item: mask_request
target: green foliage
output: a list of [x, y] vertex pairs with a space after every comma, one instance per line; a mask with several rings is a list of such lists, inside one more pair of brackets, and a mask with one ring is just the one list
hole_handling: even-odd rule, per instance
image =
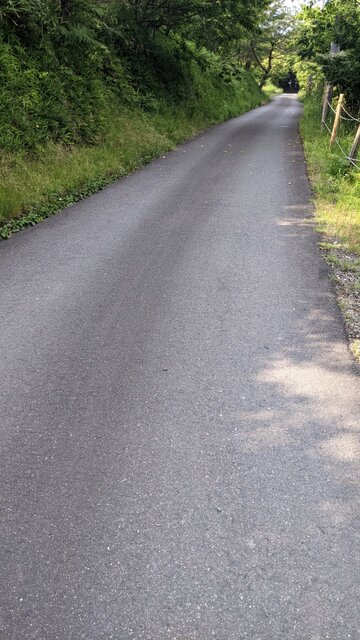
[[[140, 107], [153, 112], [160, 110], [164, 100], [169, 100], [176, 105], [186, 101], [191, 111], [200, 93], [193, 87], [197, 66], [206, 69], [206, 55], [199, 46], [201, 35], [210, 23], [219, 30], [217, 41], [226, 36], [228, 24], [240, 28], [253, 25], [260, 9], [268, 0], [258, 0], [254, 4], [247, 0], [170, 0], [166, 2], [158, 0], [31, 0], [2, 0], [0, 14], [0, 146], [5, 152], [24, 151], [37, 153], [39, 147], [51, 141], [68, 145], [97, 144], [105, 133], [108, 104]], [[212, 59], [209, 69], [210, 77], [226, 82], [230, 86], [239, 70], [224, 59]], [[189, 46], [183, 35], [191, 33], [197, 42], [196, 46]]]
[[[349, 248], [357, 253], [360, 253], [360, 172], [355, 169], [351, 169], [348, 162], [343, 158], [339, 149], [335, 146], [333, 150], [329, 150], [329, 135], [320, 129], [321, 111], [321, 92], [315, 92], [305, 98], [305, 110], [301, 125], [301, 130], [312, 183], [316, 195], [317, 211], [317, 218], [323, 231], [330, 236], [335, 236], [341, 240], [345, 247]], [[340, 133], [340, 143], [345, 150], [350, 149], [354, 134], [353, 126], [343, 124]]]
[[[0, 216], [2, 237], [42, 219], [56, 210], [90, 193], [168, 149], [200, 129], [257, 106], [264, 98], [252, 78], [237, 62], [225, 55], [225, 41], [246, 29], [253, 28], [260, 10], [268, 0], [167, 0], [0, 0], [0, 166], [2, 178], [0, 185]], [[210, 33], [210, 25], [213, 33], [212, 53], [202, 46], [205, 32]]]
[[296, 74], [300, 88], [300, 95], [303, 97], [308, 92], [316, 91], [321, 87], [323, 87], [324, 81], [324, 76], [322, 68], [318, 63], [308, 60], [297, 58], [293, 64], [293, 68]]
[[269, 0], [118, 0], [116, 3], [123, 22], [135, 24], [138, 28], [153, 32], [161, 30], [167, 33], [174, 30], [199, 44], [213, 50], [217, 50], [237, 38], [243, 29], [250, 31], [256, 27], [259, 19], [260, 12], [269, 4]]
[[100, 24], [101, 41], [97, 42], [87, 29], [81, 29], [65, 20], [53, 34], [41, 51], [29, 49], [17, 38], [3, 38], [0, 47], [0, 66], [2, 73], [0, 121], [2, 153], [0, 157], [2, 180], [0, 184], [0, 221], [8, 222], [1, 232], [4, 237], [47, 216], [54, 211], [106, 184], [172, 147], [198, 130], [257, 106], [264, 98], [252, 77], [237, 64], [187, 42], [179, 34], [169, 35], [159, 32], [151, 37], [144, 32], [135, 40], [129, 40], [113, 21], [113, 26]]
[[38, 44], [42, 39], [46, 31], [51, 30], [54, 23], [55, 13], [55, 2], [44, 0], [3, 0], [0, 9], [0, 22], [3, 32], [9, 38], [17, 38], [30, 46]]
[[[298, 16], [299, 24], [297, 43], [299, 53], [301, 60], [309, 60], [319, 65], [328, 81], [337, 85], [341, 92], [346, 93], [348, 102], [357, 110], [360, 106], [360, 4], [355, 0], [329, 0], [322, 9], [314, 6], [304, 7]], [[330, 54], [330, 43], [337, 43], [341, 49], [340, 54]]]
[[273, 0], [263, 13], [257, 29], [252, 33], [250, 37], [245, 38], [238, 46], [238, 55], [244, 62], [247, 68], [252, 68], [259, 80], [260, 87], [263, 87], [267, 80], [271, 78], [275, 82], [286, 76], [292, 67], [292, 59], [290, 59], [290, 53], [292, 46], [292, 36], [294, 28], [294, 18], [290, 10], [279, 0]]
[[[58, 23], [56, 29], [53, 22], [51, 32], [42, 31], [41, 42], [33, 39], [30, 45], [27, 41], [31, 32], [28, 22], [32, 25], [33, 16], [25, 12], [20, 13], [18, 7], [0, 24], [0, 70], [2, 81], [0, 88], [0, 145], [6, 151], [24, 150], [34, 150], [48, 140], [60, 141], [66, 144], [85, 142], [92, 143], [100, 137], [103, 126], [104, 109], [109, 99], [110, 89], [104, 70], [106, 64], [116, 77], [116, 93], [129, 97], [134, 93], [126, 80], [120, 60], [112, 59], [106, 46], [96, 41], [87, 25]], [[47, 25], [45, 13], [43, 28]]]

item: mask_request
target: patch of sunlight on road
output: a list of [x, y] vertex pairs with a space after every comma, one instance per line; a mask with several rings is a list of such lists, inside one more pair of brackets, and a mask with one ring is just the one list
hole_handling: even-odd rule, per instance
[[[259, 374], [259, 380], [269, 385], [275, 385], [285, 400], [292, 399], [294, 410], [288, 416], [282, 415], [278, 416], [273, 415], [269, 422], [268, 440], [276, 436], [274, 442], [288, 443], [290, 433], [295, 429], [305, 428], [306, 424], [318, 427], [319, 442], [314, 446], [314, 453], [330, 460], [341, 462], [354, 462], [360, 459], [360, 429], [358, 405], [349, 399], [354, 382], [352, 376], [345, 372], [341, 372], [340, 368], [336, 372], [317, 362], [298, 362], [284, 356], [271, 362], [267, 368]], [[257, 440], [267, 440], [261, 432], [257, 434]], [[275, 423], [280, 419], [281, 428]], [[297, 410], [296, 405], [297, 398], [300, 403]]]
[[[331, 415], [335, 419], [343, 417], [345, 405], [348, 413], [347, 394], [343, 392], [348, 386], [351, 377], [346, 373], [336, 371], [336, 387], [335, 383], [334, 371], [314, 362], [297, 362], [288, 358], [281, 358], [270, 363], [268, 368], [259, 374], [259, 380], [269, 384], [275, 384], [281, 387], [285, 397], [302, 397], [316, 404], [317, 415], [321, 419], [327, 418]], [[360, 426], [351, 419], [344, 417], [345, 422], [342, 426], [359, 430]]]
[[358, 437], [353, 433], [345, 432], [328, 439], [319, 445], [319, 452], [339, 460], [348, 461], [360, 460], [360, 442]]
[[276, 224], [279, 226], [290, 227], [301, 227], [306, 226], [310, 223], [308, 218], [301, 218], [303, 219], [295, 218], [284, 218], [276, 220]]
[[345, 501], [333, 499], [321, 502], [319, 505], [319, 511], [326, 515], [328, 520], [333, 527], [340, 527], [343, 525], [347, 527], [352, 522], [353, 514], [358, 512], [358, 500], [353, 500]]
[[298, 204], [284, 205], [284, 210], [301, 211], [307, 211], [312, 213], [314, 209], [314, 208], [312, 204], [304, 203], [300, 203], [302, 204]]

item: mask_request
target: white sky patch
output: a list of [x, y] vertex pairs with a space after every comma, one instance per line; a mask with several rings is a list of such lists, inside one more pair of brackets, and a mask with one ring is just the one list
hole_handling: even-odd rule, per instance
[[305, 4], [305, 1], [297, 0], [283, 0], [283, 3], [285, 7], [294, 11], [296, 11], [300, 9], [303, 4]]

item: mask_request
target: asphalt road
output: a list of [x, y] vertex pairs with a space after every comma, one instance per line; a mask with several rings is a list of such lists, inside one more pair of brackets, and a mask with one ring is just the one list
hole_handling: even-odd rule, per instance
[[360, 639], [359, 378], [348, 354], [343, 327], [311, 220], [310, 192], [297, 131], [301, 108], [294, 96], [282, 96], [273, 103], [210, 130], [139, 171], [43, 223], [0, 244], [1, 284], [0, 378], [2, 529], [1, 640], [326, 640]]

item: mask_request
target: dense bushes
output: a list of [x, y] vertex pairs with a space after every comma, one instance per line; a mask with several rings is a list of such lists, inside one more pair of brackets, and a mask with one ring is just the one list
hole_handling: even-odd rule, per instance
[[[352, 169], [336, 145], [333, 149], [329, 151], [329, 138], [327, 130], [321, 130], [319, 124], [321, 120], [321, 90], [308, 95], [305, 99], [305, 105], [304, 116], [301, 122], [301, 130], [311, 178], [316, 197], [317, 217], [323, 231], [331, 237], [337, 237], [345, 247], [360, 254], [360, 186], [359, 173], [356, 169]], [[352, 123], [343, 122], [340, 129], [339, 138], [344, 149], [350, 149], [354, 134], [354, 127]]]
[[[360, 4], [355, 0], [328, 0], [321, 9], [316, 2], [304, 6], [298, 17], [298, 30], [296, 47], [301, 60], [316, 63], [322, 70], [327, 80], [338, 87], [340, 91], [346, 94], [347, 102], [353, 111], [359, 111], [360, 107]], [[340, 53], [336, 54], [330, 53], [331, 43], [336, 43], [340, 49]]]
[[[73, 14], [71, 23], [55, 19], [56, 14], [44, 10], [50, 4], [43, 0], [33, 3], [38, 12], [21, 11], [5, 12], [0, 30], [0, 71], [2, 79], [0, 91], [0, 115], [1, 147], [8, 151], [24, 149], [31, 150], [49, 140], [70, 144], [83, 142], [94, 143], [100, 138], [104, 122], [104, 112], [113, 95], [119, 97], [125, 102], [134, 98], [135, 94], [130, 82], [126, 80], [122, 63], [101, 39], [101, 22], [95, 22], [96, 13], [90, 17], [86, 11], [81, 12], [81, 24]], [[79, 13], [83, 3], [85, 8], [93, 6], [78, 1], [76, 5]], [[23, 6], [28, 9], [31, 3], [23, 2]], [[94, 32], [96, 25], [99, 33]]]
[[74, 55], [74, 63], [69, 59], [66, 65], [59, 57], [54, 49], [31, 53], [19, 42], [12, 43], [0, 42], [0, 66], [2, 79], [0, 98], [1, 148], [10, 152], [23, 149], [32, 150], [50, 140], [68, 145], [85, 143], [92, 144], [100, 140], [106, 128], [109, 108], [137, 107], [156, 112], [162, 109], [164, 104], [183, 105], [189, 116], [203, 103], [207, 102], [210, 117], [212, 106], [209, 102], [209, 93], [225, 92], [223, 109], [219, 111], [217, 106], [213, 115], [214, 119], [228, 116], [226, 98], [234, 98], [239, 89], [240, 71], [223, 62], [214, 54], [194, 50], [179, 39], [159, 35], [144, 43], [136, 55], [118, 59], [104, 49], [101, 60], [93, 61], [91, 52]]
[[263, 97], [251, 75], [234, 63], [189, 41], [180, 33], [142, 30], [133, 25], [122, 28], [114, 10], [109, 14], [105, 5], [95, 6], [87, 0], [51, 0], [53, 11], [48, 11], [49, 1], [34, 0], [38, 14], [19, 9], [30, 6], [27, 0], [19, 0], [16, 11], [9, 11], [15, 2], [6, 1], [7, 11], [0, 13], [0, 71], [2, 79], [0, 90], [0, 167], [2, 178], [0, 185], [0, 223], [29, 211], [32, 222], [39, 206], [43, 211], [52, 211], [66, 202], [92, 191], [173, 146], [203, 127], [241, 113], [259, 104]]
[[[120, 9], [87, 0], [19, 0], [12, 2], [6, 0], [0, 14], [0, 71], [2, 80], [0, 90], [0, 141], [2, 149], [9, 152], [24, 150], [33, 151], [48, 141], [69, 145], [98, 143], [106, 129], [109, 110], [129, 106], [155, 112], [161, 110], [164, 104], [185, 105], [189, 116], [198, 106], [198, 101], [203, 99], [204, 81], [211, 92], [226, 89], [226, 96], [231, 98], [238, 89], [239, 70], [231, 68], [217, 56], [188, 43], [182, 35], [174, 33], [166, 34], [161, 30], [150, 33], [148, 29], [141, 29], [131, 22], [126, 26], [116, 16]], [[228, 114], [225, 106], [223, 112], [225, 118]], [[223, 117], [214, 113], [214, 119]]]

